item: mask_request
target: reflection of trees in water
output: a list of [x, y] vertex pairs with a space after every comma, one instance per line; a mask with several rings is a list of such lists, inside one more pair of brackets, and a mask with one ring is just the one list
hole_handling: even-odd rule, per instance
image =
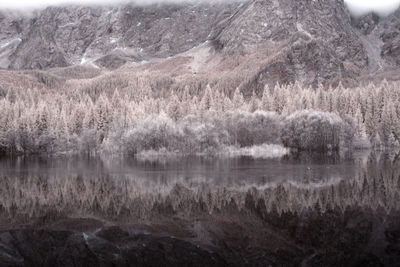
[[13, 216], [39, 216], [50, 211], [55, 211], [71, 214], [99, 215], [107, 217], [147, 218], [154, 215], [179, 213], [185, 215], [197, 214], [203, 212], [210, 213], [226, 208], [247, 209], [252, 202], [267, 212], [298, 212], [317, 209], [323, 212], [332, 209], [345, 211], [348, 207], [374, 210], [383, 209], [388, 212], [400, 210], [400, 161], [397, 155], [387, 155], [372, 154], [368, 157], [354, 159], [358, 162], [353, 179], [342, 179], [317, 182], [297, 182], [271, 183], [257, 186], [244, 183], [227, 186], [210, 184], [208, 180], [203, 179], [191, 180], [178, 178], [174, 181], [138, 179], [128, 178], [116, 179], [106, 175], [96, 178], [77, 176], [67, 178], [54, 176], [50, 178], [38, 175], [28, 175], [24, 177], [0, 177], [0, 206], [3, 213]]

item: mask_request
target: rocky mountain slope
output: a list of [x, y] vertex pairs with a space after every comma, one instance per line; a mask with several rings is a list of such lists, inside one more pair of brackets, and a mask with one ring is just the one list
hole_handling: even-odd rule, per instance
[[[241, 2], [234, 2], [170, 4], [139, 6], [132, 4], [110, 7], [84, 7], [76, 6], [50, 7], [27, 14], [0, 11], [0, 68], [13, 70], [32, 69], [46, 69], [82, 65], [102, 69], [141, 68], [148, 63], [154, 63], [151, 68], [164, 69], [166, 64], [190, 66], [193, 74], [224, 73], [229, 70], [231, 76], [246, 71], [246, 78], [241, 86], [259, 91], [266, 84], [300, 82], [312, 86], [335, 84], [341, 81], [347, 84], [357, 84], [359, 76], [373, 75], [398, 68], [400, 64], [400, 10], [383, 20], [371, 14], [352, 20], [342, 0], [248, 0]], [[174, 59], [183, 57], [188, 60], [170, 62]]]
[[[80, 7], [76, 6], [64, 7], [50, 7], [34, 13], [32, 18], [22, 18], [8, 17], [3, 13], [0, 19], [5, 26], [1, 37], [4, 54], [9, 50], [8, 54], [9, 64], [1, 66], [15, 69], [39, 69], [55, 67], [63, 67], [97, 59], [108, 54], [114, 54], [122, 59], [117, 60], [122, 63], [124, 57], [133, 61], [144, 58], [159, 57], [166, 57], [183, 52], [210, 38], [212, 30], [216, 30], [221, 26], [224, 19], [232, 14], [238, 8], [238, 4], [214, 5], [154, 5], [142, 7], [130, 5], [115, 7]], [[99, 65], [105, 64], [104, 59]]]
[[244, 12], [242, 16], [238, 16], [229, 27], [225, 28], [219, 39], [225, 49], [229, 51], [234, 52], [243, 48], [249, 50], [255, 45], [266, 44], [273, 44], [282, 47], [274, 60], [262, 68], [257, 78], [257, 83], [265, 83], [272, 78], [283, 83], [291, 83], [298, 81], [316, 85], [337, 78], [342, 79], [351, 77], [354, 70], [357, 72], [367, 65], [367, 53], [350, 24], [350, 17], [342, 1], [323, 0], [319, 1], [301, 1], [285, 0], [281, 1], [271, 0], [258, 0], [252, 2]]
[[379, 37], [383, 43], [381, 52], [381, 56], [388, 62], [394, 66], [400, 66], [400, 9], [386, 19], [378, 25], [378, 31]]

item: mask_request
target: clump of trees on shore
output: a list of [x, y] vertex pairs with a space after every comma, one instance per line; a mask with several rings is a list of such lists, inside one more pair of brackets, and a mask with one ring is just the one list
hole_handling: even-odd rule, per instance
[[133, 92], [107, 89], [107, 91], [66, 90], [30, 89], [25, 91], [10, 89], [0, 97], [0, 152], [5, 154], [58, 153], [97, 153], [102, 152], [133, 155], [142, 151], [164, 149], [184, 154], [213, 153], [225, 146], [244, 147], [263, 144], [282, 144], [304, 150], [336, 150], [342, 147], [356, 147], [393, 148], [399, 146], [400, 130], [400, 89], [399, 84], [384, 82], [379, 85], [372, 85], [356, 88], [345, 88], [340, 85], [336, 88], [304, 88], [297, 84], [285, 86], [266, 87], [261, 95], [253, 94], [246, 98], [238, 88], [231, 94], [226, 94], [207, 85], [201, 94], [190, 94], [189, 89], [173, 91], [166, 97], [159, 96], [145, 87]]

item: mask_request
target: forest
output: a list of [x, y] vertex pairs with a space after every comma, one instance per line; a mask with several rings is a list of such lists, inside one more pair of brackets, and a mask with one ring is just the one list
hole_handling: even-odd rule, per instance
[[90, 154], [134, 155], [149, 151], [160, 153], [174, 153], [186, 155], [195, 155], [202, 154], [213, 155], [228, 148], [246, 148], [263, 145], [279, 145], [299, 150], [313, 150], [324, 151], [346, 149], [364, 149], [371, 148], [379, 150], [398, 148], [400, 143], [400, 96], [399, 83], [384, 81], [379, 84], [371, 84], [354, 88], [345, 88], [340, 84], [336, 87], [325, 88], [321, 86], [317, 88], [303, 87], [297, 83], [292, 85], [277, 85], [273, 88], [266, 86], [261, 93], [252, 93], [245, 97], [239, 88], [227, 93], [207, 85], [200, 92], [192, 93], [187, 86], [179, 90], [173, 90], [163, 96], [148, 87], [144, 87], [137, 90], [116, 89], [98, 90], [53, 90], [40, 88], [24, 89], [11, 89], [0, 91], [0, 153], [5, 154], [75, 154], [79, 153]]

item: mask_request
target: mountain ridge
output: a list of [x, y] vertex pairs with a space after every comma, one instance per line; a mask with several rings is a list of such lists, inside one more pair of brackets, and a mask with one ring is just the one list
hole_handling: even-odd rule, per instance
[[[253, 0], [237, 2], [170, 4], [141, 6], [130, 4], [115, 6], [94, 7], [76, 6], [49, 7], [29, 15], [19, 16], [0, 12], [0, 67], [4, 69], [17, 70], [33, 69], [44, 70], [81, 65], [108, 70], [130, 69], [134, 70], [152, 62], [151, 68], [157, 68], [156, 64], [167, 64], [173, 58], [188, 58], [193, 61], [198, 56], [190, 52], [200, 47], [207, 49], [200, 64], [197, 60], [195, 75], [200, 71], [207, 72], [224, 72], [228, 69], [233, 69], [231, 63], [236, 62], [235, 72], [245, 70], [251, 73], [243, 86], [259, 91], [267, 84], [272, 85], [278, 82], [282, 84], [298, 82], [316, 87], [320, 84], [329, 85], [343, 83], [350, 86], [359, 83], [359, 77], [385, 76], [385, 71], [397, 70], [400, 65], [399, 30], [400, 9], [383, 20], [370, 14], [353, 20], [342, 0], [304, 0], [300, 1], [288, 0]], [[253, 66], [249, 66], [249, 59], [253, 60]]]

